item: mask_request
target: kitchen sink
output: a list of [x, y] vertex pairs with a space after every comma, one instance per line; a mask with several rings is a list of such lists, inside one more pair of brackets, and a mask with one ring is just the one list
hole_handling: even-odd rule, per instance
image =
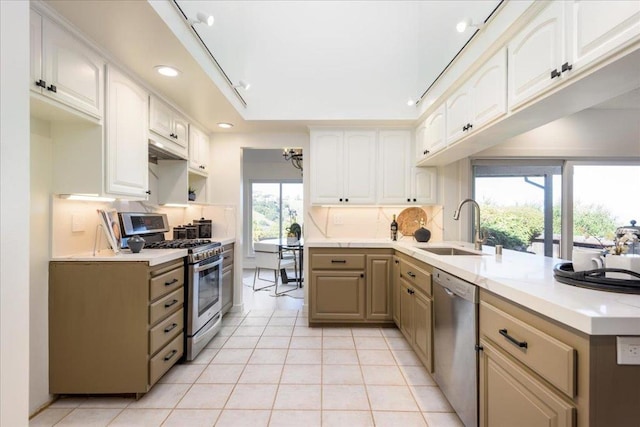
[[416, 248], [418, 249], [438, 255], [459, 256], [482, 256], [483, 254], [481, 253], [468, 251], [463, 249], [452, 247], [429, 247], [427, 248]]

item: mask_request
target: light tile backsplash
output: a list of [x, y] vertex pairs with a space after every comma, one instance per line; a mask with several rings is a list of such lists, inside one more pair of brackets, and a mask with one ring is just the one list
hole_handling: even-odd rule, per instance
[[[347, 238], [362, 239], [366, 238], [381, 239], [390, 237], [390, 226], [393, 214], [398, 215], [405, 207], [387, 207], [383, 206], [375, 207], [329, 207], [313, 206], [305, 213], [304, 234], [306, 239], [337, 238]], [[426, 228], [432, 232], [430, 242], [439, 242], [443, 240], [443, 227], [442, 206], [422, 206], [427, 214]], [[399, 235], [399, 239], [412, 239], [412, 236], [403, 236]]]
[[[171, 228], [164, 238], [171, 239], [173, 235], [172, 227], [189, 223], [196, 219], [204, 218], [212, 220], [212, 229], [213, 239], [221, 239], [235, 236], [236, 222], [236, 206], [216, 205], [190, 205], [185, 208], [156, 206], [144, 202], [124, 201], [119, 200], [112, 203], [81, 201], [73, 201], [52, 196], [52, 256], [63, 256], [81, 253], [92, 252], [98, 238], [97, 250], [109, 248], [107, 241], [101, 230], [96, 233], [99, 220], [96, 209], [114, 209], [118, 211], [135, 212], [155, 212], [167, 214], [168, 220]], [[83, 231], [72, 232], [72, 226], [74, 215], [76, 220], [83, 223]]]

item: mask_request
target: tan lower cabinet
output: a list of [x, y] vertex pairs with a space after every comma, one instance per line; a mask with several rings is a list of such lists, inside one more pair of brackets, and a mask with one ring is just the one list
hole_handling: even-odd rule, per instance
[[483, 347], [480, 358], [480, 410], [481, 416], [480, 427], [540, 427], [544, 426], [571, 427], [575, 425], [575, 407], [564, 398], [543, 383], [537, 380], [507, 356], [498, 351], [486, 341], [479, 341]]
[[234, 243], [224, 245], [222, 255], [223, 259], [222, 270], [222, 293], [221, 297], [222, 307], [221, 311], [223, 315], [229, 311], [233, 304], [233, 300], [234, 266]]
[[394, 318], [397, 325], [420, 359], [429, 372], [433, 372], [433, 308], [431, 274], [431, 266], [410, 258], [402, 254], [398, 257], [398, 267], [394, 272], [395, 276], [394, 281], [395, 288], [393, 294], [396, 299], [394, 303]]
[[400, 261], [398, 256], [394, 256], [393, 261], [391, 283], [392, 292], [393, 300], [393, 319], [396, 326], [400, 327], [400, 294], [401, 296], [399, 283], [400, 279]]
[[393, 319], [392, 308], [392, 291], [391, 284], [393, 259], [393, 255], [367, 255], [366, 259], [367, 265], [366, 275], [368, 279], [367, 281], [366, 306], [366, 318], [372, 320], [389, 321]]
[[311, 248], [309, 252], [310, 268], [309, 303], [309, 323], [391, 323], [393, 319], [391, 286], [393, 250], [383, 249], [357, 249]]
[[545, 427], [549, 426], [608, 427], [636, 427], [640, 418], [640, 365], [618, 365], [616, 359], [616, 336], [587, 335], [547, 318], [481, 288], [480, 293], [479, 326], [480, 343], [483, 350], [479, 352], [479, 411], [481, 427]]
[[312, 285], [310, 295], [312, 302], [310, 316], [314, 321], [322, 320], [337, 321], [365, 321], [365, 284], [364, 273], [358, 271], [318, 272], [312, 271], [311, 276]]
[[145, 393], [182, 357], [184, 346], [184, 266], [182, 258], [152, 268], [145, 262], [51, 262], [49, 269], [49, 376], [50, 394], [88, 394]]

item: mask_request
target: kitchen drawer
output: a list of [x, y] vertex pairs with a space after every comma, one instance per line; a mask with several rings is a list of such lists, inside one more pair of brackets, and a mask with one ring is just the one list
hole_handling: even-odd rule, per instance
[[182, 287], [150, 305], [149, 312], [149, 321], [150, 325], [154, 325], [158, 321], [165, 317], [166, 315], [174, 312], [182, 307], [184, 300], [184, 291]]
[[184, 326], [184, 319], [183, 321], [184, 312], [181, 308], [180, 310], [158, 324], [149, 331], [149, 354], [152, 355], [156, 353], [156, 351], [165, 345], [177, 334], [183, 330]]
[[349, 270], [365, 270], [365, 254], [313, 254], [311, 257], [311, 269]]
[[165, 373], [178, 361], [183, 354], [184, 336], [182, 333], [175, 338], [165, 347], [159, 351], [157, 355], [152, 358], [149, 363], [149, 384], [150, 386], [156, 383], [162, 376]]
[[157, 276], [150, 279], [150, 300], [152, 301], [177, 289], [178, 288], [183, 286], [184, 282], [184, 267], [181, 267]]
[[480, 335], [488, 338], [505, 351], [570, 397], [574, 397], [576, 389], [576, 352], [574, 348], [504, 312], [485, 301], [480, 301]]
[[431, 274], [415, 265], [404, 260], [400, 260], [400, 273], [410, 284], [423, 291], [428, 296], [432, 296]]
[[234, 261], [233, 250], [228, 250], [230, 251], [225, 251], [222, 253], [223, 261], [222, 265], [223, 269], [233, 264]]

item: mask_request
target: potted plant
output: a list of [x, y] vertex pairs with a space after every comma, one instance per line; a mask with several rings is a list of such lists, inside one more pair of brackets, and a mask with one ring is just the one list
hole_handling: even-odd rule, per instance
[[188, 189], [188, 200], [191, 201], [195, 201], [196, 199], [195, 189], [194, 189], [190, 186]]
[[287, 234], [287, 245], [298, 245], [301, 237], [301, 227], [296, 221], [296, 211], [289, 208], [289, 215], [291, 223], [289, 227], [286, 228]]

